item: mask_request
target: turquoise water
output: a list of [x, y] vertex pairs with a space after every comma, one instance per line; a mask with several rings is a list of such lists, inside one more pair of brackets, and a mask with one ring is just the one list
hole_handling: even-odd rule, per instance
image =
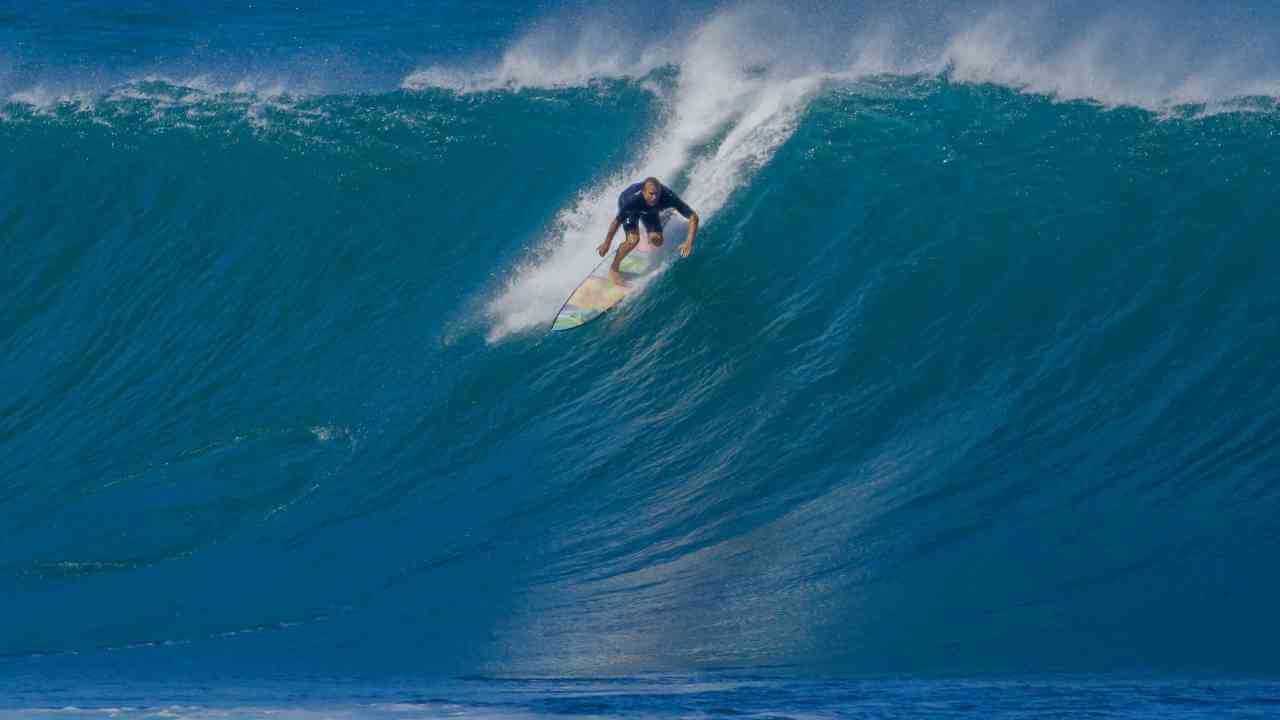
[[[712, 711], [670, 698], [722, 680], [720, 668], [764, 668], [766, 698], [736, 696], [758, 712], [803, 712], [785, 701], [812, 691], [823, 713], [853, 707], [844, 687], [796, 691], [814, 678], [894, 674], [858, 688], [914, 713], [906, 695], [943, 693], [948, 677], [1018, 676], [1036, 688], [1018, 698], [1097, 698], [1080, 672], [1142, 677], [1116, 694], [1226, 692], [1237, 704], [1203, 711], [1263, 713], [1277, 694], [1267, 682], [1213, 679], [1275, 677], [1280, 499], [1280, 314], [1275, 77], [1267, 8], [1150, 7], [1144, 23], [1079, 7], [1027, 19], [976, 6], [928, 9], [694, 7], [671, 33], [599, 38], [594, 30], [639, 22], [630, 12], [587, 5], [404, 8], [388, 5], [237, 8], [142, 2], [125, 11], [85, 2], [52, 9], [16, 3], [0, 13], [0, 303], [0, 611], [0, 693], [10, 714], [42, 707], [276, 707], [319, 694], [308, 712], [357, 712], [344, 677], [384, 703], [436, 682], [449, 702], [502, 702], [504, 678], [546, 678], [540, 699], [577, 677], [662, 678], [657, 715]], [[609, 315], [573, 333], [548, 334], [553, 314], [594, 263], [618, 190], [649, 173], [667, 180], [703, 217], [695, 251]], [[992, 710], [990, 680], [959, 680], [959, 703]], [[201, 706], [198, 688], [236, 695]], [[535, 702], [500, 711], [558, 713]], [[1120, 702], [1115, 713], [1165, 713]]]

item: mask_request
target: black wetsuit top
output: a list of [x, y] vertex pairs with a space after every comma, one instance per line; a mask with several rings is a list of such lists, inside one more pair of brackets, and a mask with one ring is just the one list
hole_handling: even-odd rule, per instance
[[638, 221], [642, 220], [650, 233], [661, 233], [660, 212], [667, 208], [673, 208], [687, 219], [693, 214], [693, 210], [669, 188], [661, 186], [657, 206], [649, 206], [643, 196], [644, 183], [640, 182], [627, 187], [619, 196], [617, 219], [628, 233], [636, 231]]

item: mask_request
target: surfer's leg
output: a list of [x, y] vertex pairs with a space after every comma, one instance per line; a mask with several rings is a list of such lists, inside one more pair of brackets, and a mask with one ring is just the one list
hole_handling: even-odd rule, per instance
[[663, 243], [664, 239], [661, 233], [649, 233], [649, 239], [650, 243], [655, 247], [660, 247]]
[[619, 246], [611, 266], [612, 270], [619, 270], [622, 260], [638, 245], [640, 238], [639, 233], [635, 231], [627, 232], [626, 240]]
[[640, 238], [638, 231], [634, 230], [628, 230], [625, 240], [619, 247], [611, 264], [610, 272], [610, 276], [613, 281], [620, 285], [624, 284], [620, 269], [620, 265], [623, 259], [638, 245]]

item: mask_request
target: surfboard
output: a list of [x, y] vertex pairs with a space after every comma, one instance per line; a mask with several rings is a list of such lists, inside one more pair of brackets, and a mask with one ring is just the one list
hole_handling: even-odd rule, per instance
[[[635, 292], [646, 284], [647, 279], [659, 270], [674, 244], [671, 237], [667, 237], [661, 246], [652, 246], [642, 226], [640, 242], [624, 259], [619, 267], [626, 285], [619, 285], [610, 278], [609, 272], [616, 246], [574, 290], [553, 319], [551, 331], [559, 331], [579, 327], [597, 318], [619, 303], [630, 293]], [[664, 233], [671, 216], [671, 210], [665, 210], [661, 216]]]

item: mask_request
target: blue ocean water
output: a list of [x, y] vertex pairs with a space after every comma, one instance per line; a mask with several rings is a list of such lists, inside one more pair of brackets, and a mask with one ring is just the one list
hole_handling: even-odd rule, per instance
[[39, 710], [0, 708], [0, 718], [210, 718], [227, 719], [275, 717], [297, 720], [328, 718], [494, 718], [569, 717], [680, 718], [696, 717], [813, 718], [971, 718], [1116, 717], [1147, 718], [1272, 718], [1280, 701], [1276, 682], [1197, 678], [1121, 680], [1085, 676], [985, 679], [875, 677], [863, 679], [783, 680], [758, 673], [719, 673], [711, 674], [669, 674], [616, 677], [507, 678], [465, 677], [448, 680], [384, 679], [377, 687], [344, 678], [298, 684], [254, 682], [178, 688], [162, 684], [122, 687], [95, 685], [91, 696], [75, 686], [32, 692], [29, 700], [19, 689], [16, 700], [43, 703]]
[[[1156, 717], [1264, 716], [1276, 712], [1280, 528], [1280, 271], [1278, 9], [1246, 3], [1080, 4], [818, 4], [356, 3], [8, 2], [0, 12], [0, 636], [0, 715], [134, 716], [377, 715], [753, 715], [1033, 717], [1082, 711]], [[546, 332], [558, 306], [593, 265], [619, 190], [647, 174], [662, 177], [703, 216], [695, 251], [605, 318], [568, 334]]]

